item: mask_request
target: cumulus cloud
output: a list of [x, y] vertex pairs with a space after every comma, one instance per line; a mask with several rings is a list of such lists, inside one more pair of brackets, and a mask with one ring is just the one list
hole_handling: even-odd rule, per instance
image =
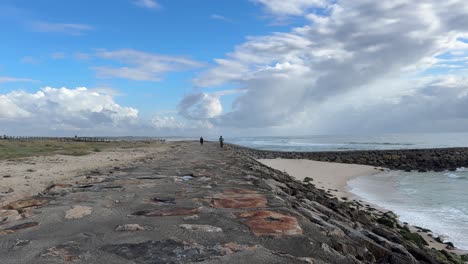
[[179, 134], [183, 132], [188, 135], [191, 133], [197, 132], [201, 130], [211, 129], [213, 126], [209, 121], [203, 120], [192, 120], [182, 119], [178, 117], [173, 116], [159, 115], [154, 115], [150, 122], [150, 126], [159, 132], [171, 133], [172, 135]]
[[200, 120], [213, 118], [221, 114], [223, 109], [220, 101], [219, 96], [211, 94], [205, 93], [197, 93], [186, 96], [179, 104], [178, 108], [181, 115], [187, 118], [192, 119]]
[[87, 89], [83, 87], [74, 89], [46, 87], [34, 93], [30, 93], [23, 91], [16, 91], [0, 95], [0, 119], [3, 129], [7, 128], [9, 133], [27, 133], [26, 129], [36, 133], [55, 131], [69, 132], [78, 131], [111, 131], [114, 129], [128, 129], [139, 124], [138, 114], [138, 110], [130, 107], [125, 107], [118, 104], [113, 100], [112, 96]]
[[[363, 130], [369, 132], [399, 132], [403, 131], [410, 132], [457, 132], [468, 131], [468, 112], [466, 108], [468, 101], [468, 79], [461, 77], [449, 76], [427, 78], [419, 82], [407, 84], [408, 89], [405, 94], [384, 100], [373, 100], [372, 96], [365, 98], [361, 105], [351, 104], [341, 107], [333, 107], [322, 105], [320, 111], [323, 115], [320, 121], [321, 127], [316, 124], [312, 124], [315, 130], [324, 132], [335, 131], [358, 131]], [[345, 98], [337, 98], [340, 102], [345, 103]], [[350, 96], [358, 95], [357, 92]]]
[[[246, 42], [238, 46], [224, 58], [215, 60], [216, 66], [199, 75], [194, 81], [197, 86], [208, 87], [234, 84], [246, 90], [244, 94], [239, 95], [232, 105], [232, 111], [224, 113], [206, 109], [222, 109], [221, 105], [216, 104], [206, 94], [190, 95], [183, 99], [180, 105], [190, 105], [192, 110], [183, 114], [189, 117], [206, 118], [221, 126], [245, 127], [280, 127], [301, 129], [305, 132], [317, 131], [329, 133], [352, 132], [343, 130], [342, 122], [357, 130], [365, 130], [361, 123], [365, 122], [370, 127], [383, 123], [391, 124], [398, 120], [437, 120], [452, 120], [464, 118], [468, 121], [468, 116], [463, 116], [457, 107], [465, 103], [464, 97], [459, 97], [463, 90], [464, 82], [449, 80], [446, 75], [453, 74], [459, 76], [466, 73], [467, 48], [465, 39], [468, 35], [468, 6], [461, 0], [445, 2], [430, 0], [411, 2], [404, 1], [342, 0], [322, 7], [330, 11], [322, 16], [312, 10], [307, 13], [307, 8], [327, 4], [321, 1], [267, 1], [257, 0], [272, 12], [289, 15], [303, 15], [308, 22], [304, 26], [295, 28], [289, 32], [249, 38]], [[426, 83], [431, 70], [440, 65], [462, 65], [458, 67], [449, 67], [451, 72], [438, 72], [440, 79], [438, 85]], [[441, 105], [449, 109], [440, 112]], [[389, 127], [381, 127], [384, 132]]]
[[187, 58], [182, 57], [158, 55], [130, 49], [121, 49], [123, 50], [110, 51], [102, 50], [95, 55], [100, 58], [114, 61], [127, 65], [122, 67], [106, 66], [97, 66], [91, 68], [96, 71], [98, 78], [121, 78], [139, 81], [160, 81], [164, 74], [171, 72], [192, 69], [201, 67], [204, 64]]
[[180, 129], [185, 127], [184, 123], [176, 119], [175, 117], [171, 116], [161, 116], [157, 115], [153, 117], [151, 121], [152, 126], [159, 129], [168, 129], [166, 128], [173, 129]]

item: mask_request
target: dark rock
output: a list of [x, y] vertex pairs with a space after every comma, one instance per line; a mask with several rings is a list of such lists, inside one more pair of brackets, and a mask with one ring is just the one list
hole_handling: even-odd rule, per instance
[[72, 262], [80, 260], [81, 256], [79, 256], [83, 253], [76, 243], [72, 242], [68, 243], [49, 248], [43, 252], [40, 256], [43, 258], [50, 259], [56, 259], [61, 260], [67, 262]]
[[131, 215], [139, 216], [156, 217], [168, 216], [172, 216], [189, 215], [196, 214], [200, 211], [196, 208], [169, 208], [165, 209], [161, 209], [145, 210], [136, 212]]
[[163, 204], [167, 205], [172, 204], [176, 204], [175, 199], [176, 198], [156, 198], [158, 197], [154, 198], [153, 197], [152, 201], [158, 204]]
[[119, 256], [128, 260], [143, 264], [176, 264], [202, 261], [210, 258], [214, 256], [219, 256], [223, 255], [221, 251], [214, 248], [205, 247], [195, 243], [181, 242], [170, 239], [169, 240], [157, 241], [148, 241], [143, 243], [133, 244], [128, 244], [108, 245], [101, 248], [101, 250], [118, 255]]

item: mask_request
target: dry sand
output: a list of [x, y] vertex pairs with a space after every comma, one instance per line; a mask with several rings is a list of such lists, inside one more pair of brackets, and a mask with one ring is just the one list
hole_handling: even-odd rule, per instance
[[323, 162], [300, 159], [260, 159], [258, 161], [270, 167], [287, 173], [296, 179], [302, 181], [307, 177], [314, 179], [312, 182], [317, 188], [323, 189], [339, 197], [345, 197], [350, 198], [355, 196], [348, 191], [347, 182], [353, 178], [361, 176], [371, 175], [380, 172], [380, 170], [372, 166]]
[[68, 156], [64, 155], [40, 156], [0, 161], [0, 207], [10, 202], [32, 196], [41, 192], [48, 186], [55, 183], [61, 183], [71, 181], [82, 181], [90, 171], [121, 166], [132, 165], [136, 162], [151, 154], [162, 151], [168, 148], [167, 144], [161, 143], [161, 146], [151, 147], [143, 147], [126, 149], [122, 148], [109, 149], [83, 156]]

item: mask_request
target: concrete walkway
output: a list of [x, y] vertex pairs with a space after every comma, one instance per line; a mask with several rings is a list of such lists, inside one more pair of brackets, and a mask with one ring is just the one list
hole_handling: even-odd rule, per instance
[[173, 143], [172, 148], [127, 168], [115, 168], [90, 175], [87, 183], [66, 184], [51, 186], [43, 196], [5, 206], [1, 217], [16, 221], [4, 221], [0, 228], [0, 258], [2, 264], [37, 263], [183, 263], [193, 262], [208, 263], [307, 263], [300, 257], [307, 257], [313, 248], [308, 237], [308, 224], [272, 193], [266, 185], [256, 177], [250, 168], [242, 159], [226, 149], [219, 149], [215, 144]]
[[8, 204], [0, 210], [0, 264], [91, 263], [128, 264], [189, 263], [253, 263], [257, 264], [290, 263], [394, 263], [440, 263], [436, 254], [446, 254], [426, 249], [415, 241], [410, 241], [400, 235], [407, 229], [398, 225], [391, 213], [380, 214], [371, 210], [364, 212], [357, 202], [340, 202], [324, 191], [316, 188], [311, 184], [302, 184], [283, 173], [269, 168], [242, 154], [236, 148], [229, 146], [221, 150], [216, 143], [207, 143], [203, 146], [193, 142], [174, 142], [163, 152], [159, 151], [131, 165], [90, 172], [85, 179], [49, 186], [41, 196]]

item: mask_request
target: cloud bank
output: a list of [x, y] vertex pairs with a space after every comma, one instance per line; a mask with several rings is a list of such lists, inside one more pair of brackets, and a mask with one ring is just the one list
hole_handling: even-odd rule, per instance
[[125, 130], [138, 125], [138, 110], [130, 107], [123, 107], [116, 103], [111, 96], [93, 91], [83, 87], [74, 89], [46, 87], [35, 93], [30, 93], [22, 91], [16, 91], [9, 93], [0, 95], [0, 121], [3, 125], [3, 129], [9, 128], [2, 133], [17, 134], [17, 131], [21, 131], [27, 134], [47, 133], [47, 131], [55, 131], [63, 133], [75, 133], [75, 131], [91, 132], [106, 131], [117, 129]]
[[[460, 108], [466, 104], [466, 83], [464, 78], [468, 48], [465, 39], [468, 35], [468, 6], [461, 0], [443, 2], [431, 0], [412, 2], [402, 1], [344, 0], [331, 3], [324, 1], [291, 1], [257, 0], [267, 11], [278, 16], [289, 15], [302, 15], [307, 23], [290, 31], [263, 36], [252, 37], [222, 58], [214, 60], [216, 65], [195, 78], [194, 84], [200, 87], [215, 87], [229, 84], [238, 86], [246, 91], [234, 100], [231, 111], [211, 115], [207, 114], [213, 107], [209, 92], [199, 96], [189, 95], [182, 100], [180, 112], [186, 117], [194, 119], [205, 119], [221, 127], [277, 129], [278, 133], [292, 131], [298, 133], [332, 133], [404, 131], [413, 130], [440, 130], [439, 124], [449, 131], [458, 126], [468, 127], [468, 114]], [[328, 12], [319, 12], [313, 7], [317, 7]]]

